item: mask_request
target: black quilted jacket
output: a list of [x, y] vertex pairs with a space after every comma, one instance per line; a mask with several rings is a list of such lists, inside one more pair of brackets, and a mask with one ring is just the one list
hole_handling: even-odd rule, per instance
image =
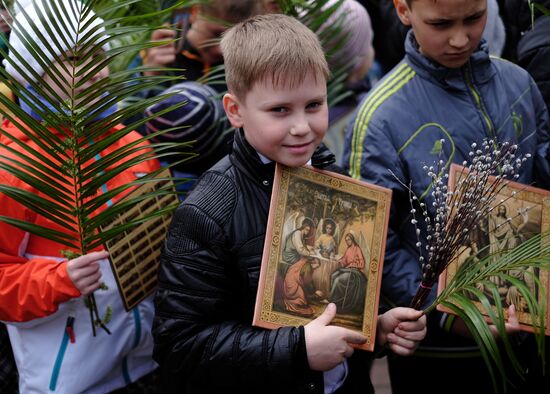
[[[274, 164], [263, 165], [240, 131], [235, 134], [233, 152], [204, 174], [193, 191], [175, 213], [168, 233], [159, 271], [159, 283], [156, 298], [156, 314], [153, 329], [155, 342], [154, 357], [162, 368], [163, 393], [284, 393], [323, 393], [323, 374], [309, 370], [306, 353], [303, 327], [287, 327], [274, 330], [266, 330], [251, 326], [268, 214], [274, 170]], [[369, 353], [357, 351], [349, 361], [350, 371], [345, 385], [338, 393], [372, 392], [368, 374]], [[311, 159], [314, 166], [335, 171], [334, 157], [326, 148], [320, 147]], [[358, 364], [361, 370], [353, 374]]]

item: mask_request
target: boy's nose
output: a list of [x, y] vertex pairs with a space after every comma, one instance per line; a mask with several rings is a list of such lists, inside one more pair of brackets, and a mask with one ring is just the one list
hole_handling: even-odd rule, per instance
[[304, 135], [308, 133], [309, 133], [310, 129], [309, 123], [306, 118], [302, 117], [296, 119], [290, 130], [290, 134], [295, 136]]
[[469, 41], [469, 37], [466, 31], [465, 31], [461, 29], [456, 31], [455, 31], [450, 38], [449, 42], [450, 46], [454, 47], [455, 48], [463, 48], [467, 45]]

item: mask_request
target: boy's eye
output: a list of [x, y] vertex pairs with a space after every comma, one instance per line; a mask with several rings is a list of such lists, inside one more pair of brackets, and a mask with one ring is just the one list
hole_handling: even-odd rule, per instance
[[269, 109], [270, 112], [279, 113], [284, 113], [288, 111], [288, 109], [284, 107], [274, 107]]
[[471, 24], [476, 22], [484, 15], [475, 15], [471, 17], [470, 17], [465, 20], [466, 23], [470, 23]]
[[447, 27], [449, 23], [445, 21], [440, 21], [436, 22], [431, 22], [430, 25], [435, 28], [443, 28]]
[[310, 102], [307, 106], [307, 109], [314, 109], [319, 108], [322, 104], [322, 102], [316, 101], [311, 103]]

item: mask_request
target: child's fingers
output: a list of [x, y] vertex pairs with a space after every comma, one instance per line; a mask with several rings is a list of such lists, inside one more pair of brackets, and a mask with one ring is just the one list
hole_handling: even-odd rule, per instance
[[153, 32], [151, 37], [151, 41], [161, 41], [168, 40], [172, 39], [176, 37], [176, 33], [174, 30], [168, 29], [158, 29]]
[[394, 353], [398, 355], [405, 356], [412, 354], [418, 345], [418, 341], [406, 339], [402, 337], [398, 336], [394, 334], [389, 334], [387, 339], [390, 348]]
[[91, 293], [99, 288], [101, 284], [100, 280], [102, 275], [100, 271], [92, 274], [88, 276], [84, 277], [74, 284], [83, 295], [87, 295]]
[[397, 307], [391, 310], [396, 314], [394, 315], [398, 320], [403, 321], [416, 321], [423, 318], [423, 312], [411, 308], [405, 307]]
[[106, 251], [101, 251], [99, 252], [92, 252], [78, 257], [69, 261], [69, 265], [73, 268], [78, 268], [83, 267], [92, 263], [93, 262], [107, 258], [110, 254]]
[[81, 293], [83, 295], [88, 295], [99, 289], [100, 285], [101, 287], [101, 282], [98, 280], [96, 280], [96, 281], [82, 288]]
[[426, 325], [424, 321], [420, 320], [416, 321], [410, 321], [400, 322], [398, 325], [396, 329], [398, 329], [404, 332], [423, 331], [426, 327]]
[[368, 340], [365, 336], [360, 333], [350, 330], [346, 329], [346, 333], [344, 337], [344, 339], [347, 343], [354, 344], [363, 344]]
[[399, 328], [396, 328], [392, 334], [396, 337], [399, 337], [407, 340], [418, 341], [423, 340], [426, 334], [426, 329], [414, 330], [407, 331]]
[[101, 277], [101, 273], [99, 264], [99, 260], [107, 258], [109, 254], [105, 251], [99, 252], [92, 252], [69, 261], [67, 264], [67, 273], [74, 285], [81, 293], [86, 295], [95, 290], [99, 287], [99, 280]]
[[102, 275], [100, 271], [87, 276], [82, 278], [79, 282], [80, 286], [85, 287], [89, 286], [93, 284], [98, 283]]
[[519, 321], [517, 316], [516, 309], [514, 304], [512, 304], [508, 309], [508, 324], [511, 326], [518, 326], [519, 328]]
[[94, 262], [91, 263], [91, 264], [74, 270], [71, 277], [75, 281], [79, 281], [87, 277], [94, 275], [100, 271], [100, 267], [98, 263]]
[[325, 326], [329, 325], [335, 316], [336, 314], [336, 305], [333, 303], [329, 303], [321, 315], [319, 316], [310, 323], [309, 324]]

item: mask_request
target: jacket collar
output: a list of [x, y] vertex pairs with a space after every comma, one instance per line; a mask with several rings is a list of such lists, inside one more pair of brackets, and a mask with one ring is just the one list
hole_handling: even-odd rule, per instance
[[[265, 188], [271, 190], [274, 177], [275, 162], [264, 164], [253, 147], [248, 142], [244, 136], [244, 131], [240, 129], [235, 132], [233, 148], [230, 158], [233, 164], [248, 177], [260, 184]], [[312, 166], [319, 168], [325, 168], [331, 166], [336, 162], [335, 157], [324, 144], [321, 144], [314, 153], [311, 159]]]
[[445, 88], [452, 88], [460, 90], [464, 90], [467, 88], [464, 82], [464, 76], [466, 72], [470, 72], [472, 76], [473, 80], [476, 84], [483, 84], [489, 81], [495, 75], [496, 71], [489, 57], [487, 42], [483, 38], [479, 47], [471, 56], [467, 64], [458, 69], [451, 69], [438, 64], [429, 59], [419, 52], [419, 46], [411, 29], [407, 35], [405, 43], [406, 59], [408, 63], [420, 77], [427, 79]]
[[233, 164], [244, 174], [255, 182], [260, 184], [266, 188], [271, 189], [274, 177], [275, 162], [271, 162], [266, 164], [263, 163], [255, 150], [248, 142], [245, 138], [243, 129], [238, 129], [235, 133], [232, 153], [231, 153], [230, 158]]

